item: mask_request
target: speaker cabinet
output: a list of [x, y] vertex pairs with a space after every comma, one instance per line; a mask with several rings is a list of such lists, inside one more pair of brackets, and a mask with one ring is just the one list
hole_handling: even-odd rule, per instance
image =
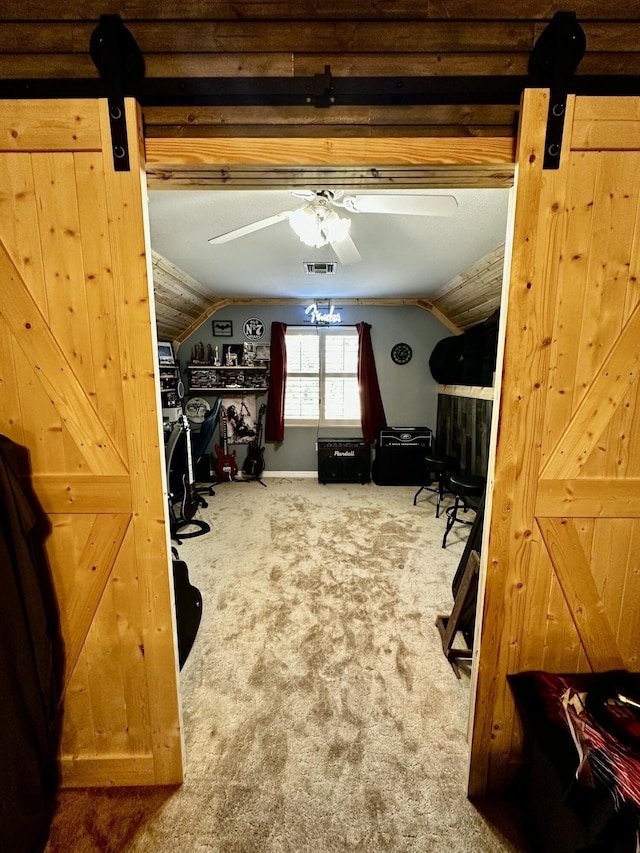
[[338, 439], [324, 438], [318, 440], [318, 479], [320, 483], [359, 483], [364, 484], [370, 482], [371, 458], [369, 443], [361, 439]]
[[405, 427], [403, 428], [386, 428], [379, 431], [376, 441], [376, 453], [372, 468], [374, 482], [378, 485], [424, 485], [425, 471], [425, 455], [430, 451], [432, 442], [432, 430], [426, 427]]

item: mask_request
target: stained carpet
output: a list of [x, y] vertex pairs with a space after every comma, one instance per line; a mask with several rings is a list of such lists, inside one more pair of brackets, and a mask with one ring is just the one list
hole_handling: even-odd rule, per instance
[[200, 516], [211, 523], [212, 533], [184, 541], [179, 550], [204, 598], [203, 619], [194, 647], [180, 675], [186, 751], [185, 784], [174, 790], [71, 791], [62, 793], [48, 851], [214, 851], [221, 853], [343, 853], [358, 851], [406, 853], [520, 850], [516, 824], [506, 811], [490, 820], [465, 797], [469, 678], [457, 679], [443, 655], [435, 622], [437, 614], [452, 611], [451, 582], [461, 556], [468, 527], [452, 531], [447, 549], [440, 548], [445, 518], [434, 519], [434, 496], [424, 492], [414, 508], [414, 488], [348, 484], [321, 485], [312, 479], [267, 479], [267, 489], [254, 482], [221, 484]]

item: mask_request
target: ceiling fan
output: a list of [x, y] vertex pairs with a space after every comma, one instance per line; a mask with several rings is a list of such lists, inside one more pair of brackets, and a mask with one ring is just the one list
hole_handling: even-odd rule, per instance
[[340, 217], [334, 208], [341, 208], [351, 213], [367, 213], [421, 216], [452, 216], [457, 207], [457, 199], [452, 195], [385, 194], [347, 194], [343, 191], [323, 190], [296, 190], [291, 193], [305, 202], [303, 206], [293, 210], [287, 210], [211, 238], [207, 241], [213, 245], [222, 244], [286, 220], [294, 231], [305, 244], [317, 247], [329, 244], [342, 264], [358, 263], [362, 258], [349, 233], [351, 219]]

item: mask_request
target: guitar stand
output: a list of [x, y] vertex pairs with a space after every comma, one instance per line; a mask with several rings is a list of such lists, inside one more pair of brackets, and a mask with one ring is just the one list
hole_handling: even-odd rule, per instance
[[443, 652], [450, 663], [457, 677], [461, 678], [458, 666], [458, 660], [470, 661], [472, 657], [472, 648], [454, 649], [452, 646], [459, 629], [459, 620], [469, 601], [475, 593], [475, 581], [479, 571], [480, 559], [478, 551], [471, 550], [460, 585], [457, 592], [451, 616], [438, 615], [435, 623], [441, 637]]
[[[208, 533], [211, 529], [209, 524], [203, 520], [194, 518], [188, 520], [178, 516], [170, 499], [169, 502], [170, 528], [170, 533], [171, 539], [180, 545], [184, 539], [193, 538]], [[180, 533], [182, 528], [188, 527], [195, 527], [195, 530]], [[206, 506], [206, 502], [201, 499], [203, 505]]]
[[266, 488], [267, 485], [260, 477], [244, 476], [240, 479], [234, 481], [239, 482], [249, 482], [256, 481]]

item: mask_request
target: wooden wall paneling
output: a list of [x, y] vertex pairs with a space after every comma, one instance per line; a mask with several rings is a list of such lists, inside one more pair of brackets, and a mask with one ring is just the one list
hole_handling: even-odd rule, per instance
[[175, 340], [186, 327], [190, 327], [210, 307], [211, 297], [204, 294], [202, 286], [174, 264], [152, 250], [154, 299], [158, 333], [159, 337]]
[[439, 451], [458, 458], [462, 473], [485, 476], [487, 472], [492, 401], [476, 397], [465, 396], [462, 388], [460, 395], [444, 394], [439, 393], [435, 444]]
[[[578, 646], [574, 631], [572, 636], [566, 637], [562, 629], [567, 620], [562, 618], [566, 607], [561, 591], [557, 586], [550, 561], [543, 545], [538, 539], [530, 543], [531, 560], [537, 567], [536, 572], [532, 572], [527, 586], [522, 585], [519, 591], [520, 596], [525, 597], [524, 617], [526, 624], [521, 643], [521, 664], [523, 670], [545, 669], [550, 663], [550, 658], [561, 648], [565, 655], [568, 644], [573, 643]], [[517, 748], [520, 732], [515, 726], [512, 734], [511, 749]]]
[[[503, 786], [522, 753], [520, 734], [504, 674], [541, 666], [552, 671], [599, 670], [629, 666], [628, 654], [637, 655], [636, 645], [620, 632], [632, 616], [626, 590], [630, 582], [635, 589], [638, 560], [635, 555], [640, 495], [640, 477], [628, 466], [624, 435], [637, 420], [640, 401], [637, 348], [640, 295], [631, 269], [637, 257], [634, 227], [640, 206], [635, 188], [627, 193], [624, 181], [636, 171], [629, 151], [583, 152], [564, 147], [559, 171], [540, 171], [538, 116], [546, 94], [528, 92], [525, 96], [516, 192], [516, 221], [507, 312], [499, 438], [495, 452], [494, 485], [488, 543], [483, 543], [486, 576], [481, 578], [481, 630], [475, 685], [470, 791], [484, 791]], [[566, 128], [570, 139], [574, 105], [582, 99], [569, 99]], [[490, 614], [501, 619], [505, 628], [498, 637]], [[545, 382], [546, 365], [552, 373]]]
[[[171, 2], [157, 7], [127, 3], [117, 8], [145, 56], [146, 77], [179, 79], [241, 77], [313, 77], [330, 64], [334, 77], [440, 77], [527, 76], [531, 51], [555, 10], [535, 2], [524, 11], [512, 4], [494, 11], [466, 2], [451, 19], [448, 7], [410, 1], [390, 3], [360, 3], [347, 7], [331, 4], [242, 3], [190, 4], [187, 9]], [[251, 108], [235, 115], [223, 109], [208, 119], [198, 105], [167, 112], [161, 105], [144, 108], [147, 135], [185, 136], [191, 129], [205, 135], [255, 136], [294, 135], [322, 134], [322, 127], [335, 128], [335, 135], [354, 133], [392, 136], [402, 127], [404, 135], [464, 136], [495, 135], [515, 137], [517, 105], [471, 104], [432, 105], [405, 113], [406, 105], [389, 107], [386, 118], [356, 106], [300, 109], [298, 118]], [[54, 10], [30, 7], [22, 18], [9, 6], [0, 18], [0, 77], [4, 80], [25, 79], [98, 80], [99, 75], [89, 55], [89, 39], [104, 9], [91, 5], [93, 13], [62, 0]], [[633, 4], [623, 9], [620, 3], [603, 7], [581, 3], [577, 14], [586, 34], [588, 49], [578, 69], [579, 75], [639, 75], [640, 53], [637, 48], [640, 23]]]
[[141, 119], [136, 103], [128, 98], [126, 107], [131, 172], [114, 172], [105, 159], [111, 159], [108, 108], [106, 100], [100, 101], [100, 116], [105, 164], [105, 185], [113, 255], [114, 285], [123, 372], [123, 393], [130, 472], [135, 487], [132, 491], [133, 526], [136, 560], [131, 569], [137, 572], [141, 598], [146, 604], [141, 610], [149, 700], [155, 783], [160, 784], [182, 781], [182, 741], [180, 711], [177, 693], [177, 661], [175, 645], [175, 615], [172, 581], [169, 572], [169, 536], [167, 524], [166, 481], [164, 466], [164, 448], [155, 369], [152, 261], [147, 246], [148, 224]]
[[[120, 642], [121, 665], [123, 672], [123, 693], [127, 716], [127, 746], [125, 754], [136, 756], [146, 755], [151, 756], [153, 752], [153, 739], [151, 734], [152, 718], [151, 704], [155, 699], [153, 689], [149, 691], [146, 664], [145, 632], [146, 622], [144, 611], [149, 604], [143, 597], [144, 586], [133, 572], [126, 571], [126, 567], [136, 562], [135, 541], [130, 534], [125, 540], [110, 580], [111, 594], [111, 605]], [[154, 769], [154, 780], [158, 775]]]
[[637, 637], [640, 636], [640, 610], [637, 606], [640, 594], [640, 522], [636, 518], [632, 523], [629, 538], [629, 570], [626, 574], [622, 602], [620, 618], [618, 622], [617, 633], [618, 644], [628, 663], [629, 670], [636, 672], [640, 670], [640, 650]]
[[47, 460], [51, 459], [62, 460], [66, 459], [65, 448], [65, 438], [58, 414], [52, 405], [50, 398], [34, 370], [31, 360], [17, 344], [12, 333], [12, 324], [8, 323], [8, 327], [16, 369], [17, 391], [19, 395], [19, 414], [25, 445], [29, 448], [30, 460], [33, 471], [47, 470]]
[[522, 447], [523, 437], [542, 434], [545, 406], [543, 395], [534, 393], [547, 381], [554, 300], [546, 290], [546, 282], [557, 275], [557, 258], [554, 252], [554, 235], [559, 223], [559, 212], [565, 209], [563, 186], [556, 173], [547, 172], [544, 197], [539, 174], [544, 146], [548, 96], [545, 92], [526, 93], [524, 98], [525, 121], [520, 131], [514, 229], [502, 382], [499, 413], [499, 439], [495, 451], [488, 543], [484, 541], [480, 581], [477, 656], [472, 685], [471, 756], [469, 791], [473, 796], [504, 785], [509, 780], [513, 738], [519, 741], [519, 725], [504, 680], [505, 673], [517, 670], [525, 608], [523, 589], [527, 589], [536, 530], [532, 526], [538, 446]]
[[[321, 53], [283, 52], [279, 53], [253, 52], [226, 52], [172, 53], [157, 51], [144, 57], [146, 76], [150, 78], [185, 77], [263, 77], [312, 76], [323, 71], [325, 64], [330, 64], [333, 76], [427, 76], [431, 77], [477, 75], [528, 75], [529, 51], [492, 53], [455, 51], [426, 53], [418, 52], [404, 53], [400, 59], [397, 53], [372, 53], [370, 45], [367, 51], [345, 54], [329, 51]], [[96, 78], [97, 72], [89, 53], [72, 53], [61, 50], [47, 56], [45, 66], [41, 53], [6, 52], [0, 56], [0, 71], [3, 79], [51, 78], [55, 79]], [[580, 74], [600, 74], [605, 67], [609, 74], [640, 74], [640, 56], [612, 51], [589, 51], [579, 66]]]
[[104, 593], [130, 522], [130, 516], [125, 514], [95, 515], [81, 551], [76, 556], [73, 583], [67, 591], [65, 600], [60, 601], [60, 616], [65, 643], [66, 683], [70, 679], [82, 650], [94, 616]]
[[478, 136], [513, 137], [518, 110], [512, 105], [492, 105], [479, 108], [471, 104], [450, 105], [332, 106], [329, 111], [319, 110], [312, 105], [294, 106], [215, 107], [199, 106], [147, 106], [143, 108], [146, 137], [255, 137], [303, 137], [307, 136], [340, 137], [360, 136], [373, 138], [382, 136], [431, 137], [439, 136], [472, 138]]
[[[30, 292], [47, 314], [43, 269], [38, 245], [37, 217], [30, 154], [17, 154], [12, 157], [11, 167], [6, 158], [0, 157], [0, 184], [5, 190], [0, 196], [0, 233], [8, 235], [7, 240], [10, 245], [21, 247], [22, 251], [14, 251], [12, 256]], [[2, 322], [0, 370], [5, 417], [4, 434], [24, 446], [25, 442], [24, 422], [31, 425], [33, 449], [41, 448], [41, 441], [34, 442], [33, 437], [41, 431], [35, 427], [37, 423], [42, 423], [43, 433], [50, 425], [46, 396], [41, 400], [42, 391], [34, 381], [32, 370], [25, 362], [19, 351], [15, 352], [9, 328]], [[22, 399], [26, 382], [28, 386], [35, 384], [35, 396], [28, 394]], [[22, 415], [25, 405], [36, 416], [25, 421]], [[26, 247], [34, 247], [35, 251], [28, 251]]]
[[[5, 191], [0, 197], [0, 219], [7, 246], [22, 247], [21, 251], [12, 252], [12, 257], [32, 296], [41, 307], [44, 314], [48, 319], [48, 308], [45, 297], [44, 270], [39, 246], [38, 225], [38, 213], [35, 192], [31, 154], [15, 154], [11, 159], [0, 157], [0, 182]], [[26, 247], [38, 247], [38, 251], [27, 252]]]
[[591, 668], [595, 671], [625, 668], [625, 663], [618, 649], [615, 635], [602, 603], [602, 599], [592, 574], [590, 561], [576, 533], [573, 519], [538, 519], [544, 541], [553, 563], [555, 573], [568, 606], [571, 617], [575, 624]]
[[60, 762], [63, 778], [68, 780], [75, 772], [75, 766], [72, 756], [83, 756], [88, 755], [93, 757], [97, 756], [96, 737], [96, 726], [93, 716], [93, 709], [90, 680], [88, 670], [86, 655], [83, 654], [75, 668], [74, 673], [65, 693], [64, 725], [60, 743]]
[[[48, 514], [52, 525], [52, 531], [45, 544], [49, 564], [51, 569], [61, 620], [68, 620], [67, 611], [72, 607], [74, 583], [80, 555], [87, 541], [95, 520], [94, 515], [74, 512], [65, 513], [60, 511]], [[90, 683], [87, 671], [85, 654], [81, 652], [70, 674], [65, 653], [65, 691], [63, 697], [63, 715], [59, 755], [62, 761], [66, 755], [96, 755], [96, 739]], [[66, 636], [62, 638], [66, 646]]]
[[[28, 101], [12, 101], [10, 120], [3, 124], [0, 130], [0, 151], [22, 151], [29, 152], [58, 150], [71, 151], [96, 150], [100, 144], [100, 128], [96, 121], [95, 111], [89, 102], [81, 99], [64, 101], [73, 115], [72, 123], [62, 118], [56, 100], [35, 99]], [[33, 124], [32, 117], [34, 109], [40, 117], [39, 123]], [[27, 44], [31, 36], [26, 34]]]
[[435, 293], [432, 298], [435, 306], [444, 313], [460, 328], [464, 330], [488, 318], [500, 307], [504, 269], [504, 243], [480, 259], [468, 269], [448, 282]]
[[157, 165], [150, 168], [148, 179], [150, 189], [212, 190], [217, 189], [292, 189], [298, 187], [334, 188], [339, 189], [347, 185], [354, 188], [386, 188], [405, 189], [508, 188], [513, 184], [513, 170], [510, 166], [483, 168], [415, 167], [331, 167], [321, 168], [304, 166], [304, 170], [294, 167], [260, 168], [189, 166], [175, 164], [167, 166]]
[[[96, 473], [125, 473], [123, 462], [116, 449], [109, 443], [104, 441], [103, 429], [95, 411], [78, 385], [74, 371], [65, 353], [43, 318], [38, 306], [27, 291], [26, 285], [5, 248], [0, 242], [0, 267], [8, 286], [0, 290], [0, 310], [8, 321], [11, 332], [26, 361], [37, 374], [40, 382], [63, 416], [64, 424], [81, 452]], [[27, 382], [27, 370], [22, 373], [21, 381]], [[23, 405], [29, 402], [22, 393]], [[82, 441], [83, 437], [90, 437], [91, 441]]]
[[[634, 525], [627, 520], [612, 518], [604, 522], [596, 521], [594, 525], [594, 534], [590, 558], [593, 576], [602, 599], [604, 610], [608, 616], [613, 629], [618, 639], [620, 624], [624, 617], [623, 604], [626, 574], [615, 570], [619, 566], [627, 566], [630, 561]], [[617, 641], [618, 647], [625, 661], [627, 651]]]
[[554, 449], [550, 454], [542, 472], [544, 479], [568, 479], [577, 477], [586, 463], [620, 403], [629, 389], [638, 382], [640, 359], [637, 343], [640, 332], [640, 302], [631, 317], [607, 354], [573, 413]]
[[[472, 19], [425, 19], [420, 15], [407, 19], [383, 20], [377, 9], [370, 17], [357, 22], [319, 17], [316, 9], [308, 20], [256, 19], [254, 14], [243, 20], [223, 19], [213, 21], [207, 12], [197, 19], [174, 21], [158, 20], [155, 14], [146, 19], [126, 19], [127, 25], [143, 53], [151, 55], [157, 52], [176, 54], [211, 53], [250, 54], [254, 53], [347, 54], [370, 53], [373, 44], [377, 53], [397, 54], [502, 53], [529, 53], [551, 17], [547, 12], [534, 19], [513, 20], [505, 17], [488, 21], [483, 15]], [[41, 21], [1, 21], [0, 39], [7, 53], [75, 54], [87, 52], [91, 34], [98, 20], [76, 19], [71, 26], [48, 15]], [[622, 20], [603, 19], [601, 9], [595, 20], [580, 19], [588, 42], [598, 52], [634, 53], [640, 27], [636, 16]]]
[[600, 154], [588, 153], [584, 160], [597, 160], [598, 164], [593, 216], [597, 216], [599, 226], [592, 235], [591, 254], [602, 262], [590, 264], [588, 274], [589, 288], [581, 331], [582, 337], [575, 379], [576, 388], [586, 388], [602, 362], [603, 356], [610, 348], [630, 314], [625, 315], [625, 302], [628, 285], [629, 265], [628, 247], [633, 243], [638, 207], [638, 190], [637, 183], [640, 179], [640, 157], [630, 152], [624, 154], [604, 152]]
[[[206, 18], [175, 23], [155, 20], [131, 20], [126, 23], [144, 55], [151, 54], [160, 48], [164, 52], [187, 54], [217, 52], [221, 53], [288, 52], [325, 54], [371, 52], [371, 46], [376, 45], [376, 52], [392, 54], [450, 52], [453, 45], [465, 52], [530, 52], [537, 36], [535, 24], [531, 21], [487, 20], [395, 20], [391, 26], [388, 21], [371, 19], [356, 23], [331, 20], [320, 20], [316, 17], [311, 27], [309, 21], [255, 20], [227, 20], [213, 21]], [[69, 27], [60, 23], [38, 24], [16, 23], [0, 25], [0, 40], [12, 53], [21, 52], [29, 44], [29, 52], [51, 53], [60, 48], [66, 53], [85, 50], [95, 26], [93, 22], [77, 22], [73, 29], [73, 43], [69, 39]], [[609, 44], [602, 44], [603, 50], [615, 45], [615, 35], [632, 39], [637, 28], [632, 21], [624, 29], [609, 27], [601, 29], [602, 39], [609, 38]]]
[[[101, 419], [124, 461], [128, 460], [122, 392], [122, 372], [119, 341], [117, 330], [110, 248], [106, 236], [109, 232], [103, 157], [93, 152], [75, 154], [77, 199], [87, 304], [87, 325], [90, 337], [89, 344], [94, 365], [95, 405]], [[98, 234], [103, 239], [95, 239]]]
[[150, 138], [145, 140], [145, 153], [148, 172], [152, 172], [155, 165], [162, 165], [165, 169], [171, 165], [234, 165], [309, 166], [360, 166], [365, 164], [369, 170], [378, 166], [398, 165], [402, 167], [433, 164], [440, 168], [444, 165], [479, 167], [485, 172], [492, 164], [497, 167], [513, 162], [514, 148], [512, 139], [458, 139], [454, 140], [422, 138], [380, 140], [357, 137], [347, 139], [325, 137], [321, 139], [264, 139], [257, 143], [255, 139], [164, 139]]
[[[175, 21], [198, 20], [206, 13], [210, 20], [276, 19], [286, 21], [322, 19], [354, 21], [378, 17], [389, 22], [396, 20], [447, 20], [451, 9], [443, 2], [425, 4], [419, 0], [393, 0], [381, 7], [377, 0], [361, 0], [355, 7], [348, 7], [337, 0], [326, 0], [319, 6], [316, 0], [293, 0], [285, 4], [278, 0], [264, 0], [259, 5], [253, 0], [212, 0], [204, 6], [201, 0], [169, 0], [158, 7], [154, 0], [128, 0], [121, 4], [123, 14], [133, 15], [134, 10], [137, 18]], [[461, 18], [470, 19], [478, 17], [490, 20], [499, 20], [506, 17], [513, 20], [544, 20], [548, 14], [548, 6], [538, 0], [509, 0], [499, 6], [488, 6], [479, 0], [461, 0], [456, 9]], [[2, 0], [0, 7], [2, 20], [46, 20], [52, 11], [46, 0], [33, 0], [22, 10], [6, 0]], [[622, 0], [612, 0], [606, 7], [610, 17], [623, 21], [635, 17], [635, 10]], [[580, 11], [585, 18], [598, 20], [602, 15], [602, 4], [592, 0], [581, 0]], [[74, 4], [63, 2], [55, 9], [58, 20], [75, 21], [78, 17], [78, 8]], [[97, 19], [105, 7], [99, 0], [88, 0], [81, 8], [86, 19]]]
[[[88, 321], [87, 300], [85, 287], [74, 286], [75, 282], [84, 282], [84, 272], [78, 208], [75, 164], [72, 153], [63, 154], [40, 153], [32, 155], [33, 178], [35, 187], [42, 256], [46, 259], [44, 270], [48, 312], [48, 322], [55, 337], [63, 349], [71, 368], [91, 397], [95, 398], [94, 368], [91, 341], [91, 329]], [[69, 191], [61, 192], [61, 187]]]
[[[31, 134], [40, 146], [20, 180], [32, 169], [34, 181], [23, 197], [35, 205], [37, 232], [9, 223], [0, 240], [0, 267], [5, 285], [0, 291], [0, 316], [10, 344], [16, 380], [1, 387], [17, 396], [19, 425], [34, 468], [34, 486], [50, 516], [52, 531], [46, 545], [62, 617], [67, 669], [60, 762], [64, 785], [167, 784], [181, 781], [181, 743], [173, 601], [170, 567], [163, 449], [156, 378], [150, 267], [147, 263], [140, 136], [135, 105], [129, 105], [133, 171], [114, 175], [105, 103], [84, 104], [84, 115], [102, 115], [106, 152], [55, 150], [78, 118], [59, 101], [49, 151], [44, 151], [45, 129]], [[0, 229], [18, 206], [17, 181], [9, 182], [14, 157], [20, 174], [22, 153], [3, 153], [0, 176], [4, 181], [0, 207]], [[28, 108], [5, 101], [0, 108], [3, 127], [27, 121]], [[32, 104], [31, 124], [36, 128], [41, 116]], [[2, 431], [7, 413], [3, 396]], [[19, 268], [10, 254], [19, 255]]]
[[559, 262], [559, 285], [556, 292], [555, 319], [553, 340], [557, 341], [561, 336], [563, 344], [552, 347], [549, 370], [548, 385], [550, 393], [555, 394], [555, 403], [546, 421], [544, 430], [542, 456], [546, 458], [570, 416], [574, 403], [574, 394], [584, 391], [575, 387], [575, 370], [579, 355], [580, 323], [576, 318], [576, 302], [589, 299], [589, 288], [591, 256], [589, 250], [592, 227], [597, 174], [597, 169], [586, 170], [583, 155], [572, 155], [572, 167], [581, 169], [582, 180], [574, 185], [570, 205], [572, 214], [567, 223], [566, 247]]
[[126, 755], [128, 751], [127, 735], [128, 723], [127, 709], [124, 699], [124, 681], [120, 657], [122, 648], [114, 615], [114, 606], [112, 596], [111, 584], [107, 584], [102, 597], [92, 616], [90, 627], [83, 645], [83, 651], [86, 661], [91, 695], [92, 717], [95, 729], [95, 754], [97, 760], [103, 755]]
[[572, 132], [571, 145], [576, 150], [637, 150], [636, 125], [638, 114], [637, 98], [624, 97], [607, 99], [607, 103], [595, 97], [582, 99]]
[[3, 434], [15, 442], [24, 446], [25, 442], [23, 424], [20, 406], [20, 389], [11, 338], [6, 324], [0, 315], [0, 389], [2, 397], [2, 404], [4, 409], [3, 428]]

